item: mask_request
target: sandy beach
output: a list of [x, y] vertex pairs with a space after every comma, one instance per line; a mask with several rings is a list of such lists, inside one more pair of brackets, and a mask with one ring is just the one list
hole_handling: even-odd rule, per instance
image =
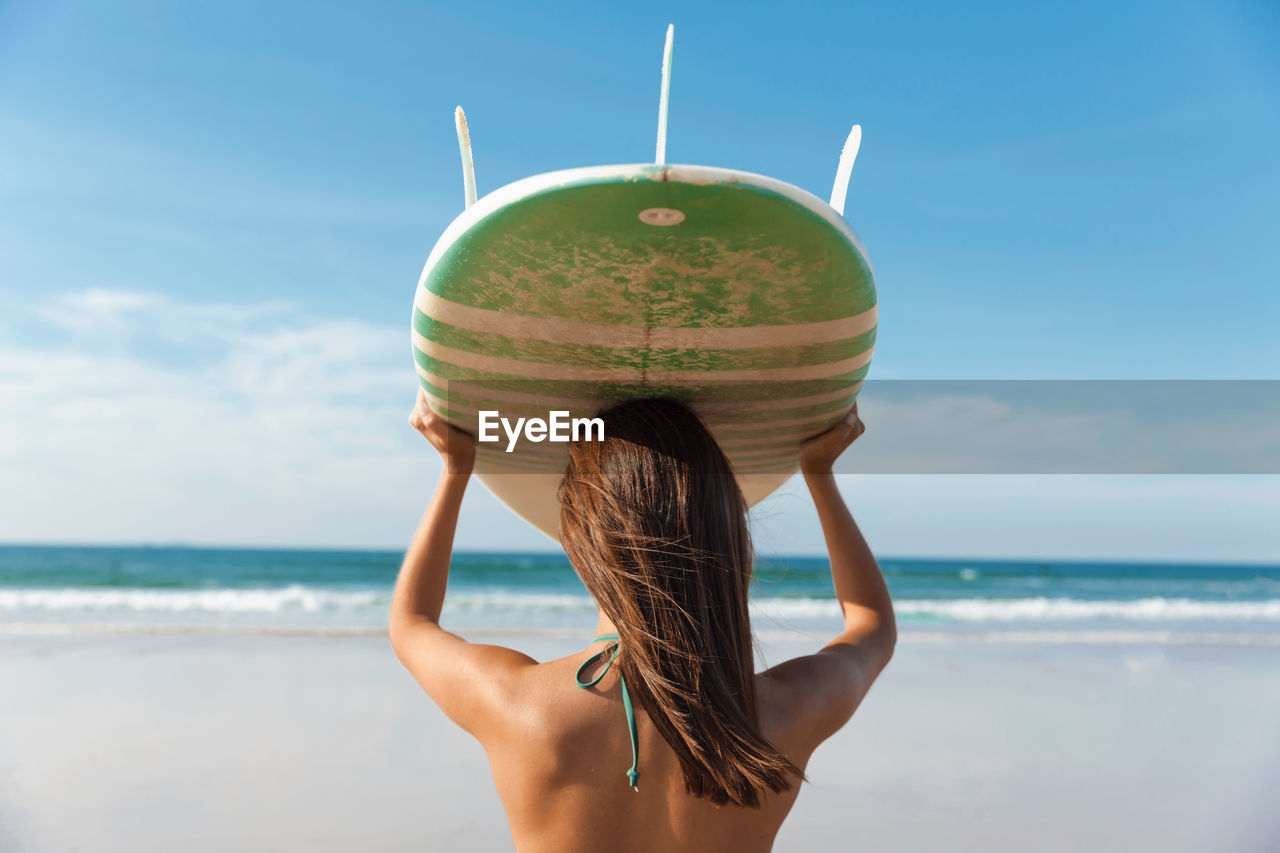
[[[504, 850], [512, 846], [481, 748], [443, 717], [402, 670], [382, 637], [85, 633], [0, 637], [0, 848], [5, 851], [153, 851]], [[1280, 668], [1275, 647], [1260, 645], [1008, 641], [907, 634], [893, 663], [849, 726], [819, 750], [810, 767], [811, 782], [779, 835], [775, 850], [976, 851], [1263, 851], [1280, 849], [1280, 818], [1273, 809], [1280, 782]], [[541, 659], [567, 654], [580, 645], [573, 636], [509, 635], [475, 637], [523, 648]], [[768, 662], [805, 651], [810, 641], [774, 638], [762, 647]]]

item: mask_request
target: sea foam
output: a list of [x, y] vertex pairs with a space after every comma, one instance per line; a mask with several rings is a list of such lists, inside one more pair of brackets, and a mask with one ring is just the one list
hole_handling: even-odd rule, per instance
[[[296, 584], [271, 588], [162, 589], [148, 588], [0, 588], [0, 611], [13, 615], [23, 613], [206, 614], [210, 615], [368, 612], [386, 609], [390, 603], [390, 589], [376, 588], [342, 589]], [[950, 599], [898, 598], [894, 606], [900, 619], [975, 623], [1113, 621], [1149, 622], [1214, 621], [1280, 621], [1280, 599], [1240, 601], [1161, 597], [1095, 600], [1064, 597], [985, 598], [971, 597]], [[450, 591], [444, 610], [471, 613], [589, 613], [595, 610], [592, 600], [584, 594], [541, 592], [496, 589]], [[839, 609], [833, 597], [753, 597], [752, 614], [773, 619], [839, 619]]]

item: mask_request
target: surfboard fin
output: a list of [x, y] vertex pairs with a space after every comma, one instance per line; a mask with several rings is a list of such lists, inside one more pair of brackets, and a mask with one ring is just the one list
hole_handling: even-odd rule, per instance
[[842, 150], [829, 204], [839, 213], [843, 215], [845, 206], [848, 186], [851, 176], [851, 172], [860, 146], [861, 136], [861, 126], [854, 124]]
[[665, 165], [667, 124], [671, 65], [673, 44], [674, 24], [669, 24], [666, 34], [663, 57], [656, 153], [655, 165]]
[[465, 201], [465, 207], [468, 208], [474, 204], [477, 199], [474, 171], [474, 165], [468, 127], [463, 109], [460, 105], [455, 108], [455, 123], [459, 144], [463, 170]]

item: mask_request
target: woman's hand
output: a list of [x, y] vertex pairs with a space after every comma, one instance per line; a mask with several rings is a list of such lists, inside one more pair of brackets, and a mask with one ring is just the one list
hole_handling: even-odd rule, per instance
[[804, 474], [821, 474], [830, 473], [835, 461], [849, 445], [865, 432], [865, 426], [858, 415], [856, 401], [843, 420], [824, 432], [808, 440], [802, 444], [800, 452], [801, 469]]
[[470, 473], [474, 466], [476, 451], [476, 442], [473, 436], [449, 424], [432, 410], [428, 404], [425, 392], [420, 386], [414, 408], [409, 417], [409, 424], [425, 437], [441, 455], [445, 461], [447, 472]]

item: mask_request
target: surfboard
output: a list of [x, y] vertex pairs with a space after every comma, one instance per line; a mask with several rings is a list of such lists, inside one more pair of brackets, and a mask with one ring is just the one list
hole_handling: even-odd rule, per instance
[[[878, 314], [874, 275], [863, 244], [840, 211], [860, 128], [849, 136], [830, 203], [782, 180], [722, 167], [665, 164], [665, 119], [670, 63], [670, 27], [665, 55], [657, 162], [567, 169], [524, 178], [476, 199], [469, 135], [460, 107], [457, 113], [467, 207], [446, 229], [427, 258], [415, 295], [411, 334], [416, 368], [432, 409], [456, 426], [478, 436], [481, 412], [496, 412], [505, 418], [546, 418], [555, 410], [586, 419], [613, 402], [653, 396], [681, 399], [701, 415], [732, 464], [750, 506], [759, 502], [797, 472], [799, 445], [844, 417], [868, 371], [875, 345]], [[560, 510], [554, 496], [568, 460], [566, 442], [520, 440], [512, 451], [505, 435], [499, 441], [479, 443], [476, 475], [506, 506], [554, 539]]]

